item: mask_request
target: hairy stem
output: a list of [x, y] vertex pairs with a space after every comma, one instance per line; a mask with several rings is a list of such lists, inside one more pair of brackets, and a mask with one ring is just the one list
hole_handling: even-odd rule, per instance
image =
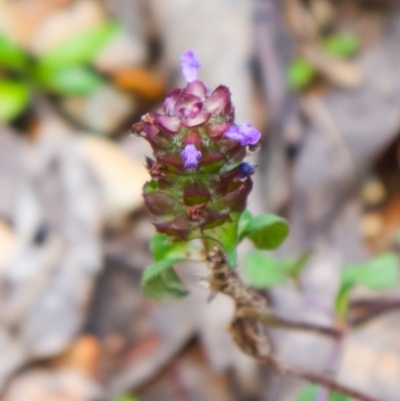
[[229, 270], [224, 255], [217, 247], [208, 252], [209, 283], [210, 289], [214, 292], [224, 294], [232, 298], [235, 303], [235, 311], [229, 329], [233, 339], [242, 351], [262, 363], [267, 365], [277, 374], [303, 379], [333, 391], [339, 392], [361, 401], [382, 401], [341, 384], [327, 376], [315, 372], [292, 367], [283, 366], [274, 356], [272, 343], [265, 328], [267, 326], [286, 328], [310, 331], [319, 334], [329, 335], [338, 339], [342, 338], [342, 333], [338, 330], [300, 322], [292, 322], [276, 317], [264, 298], [254, 290], [244, 284], [235, 271]]

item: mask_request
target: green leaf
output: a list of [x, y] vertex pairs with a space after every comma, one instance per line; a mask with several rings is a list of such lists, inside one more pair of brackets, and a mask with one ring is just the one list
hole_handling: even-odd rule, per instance
[[262, 214], [255, 217], [246, 225], [247, 226], [243, 229], [242, 236], [247, 236], [254, 244], [258, 249], [271, 250], [275, 249], [280, 246], [289, 234], [289, 226], [286, 220], [278, 216], [270, 214]]
[[313, 384], [308, 384], [310, 385], [305, 386], [300, 392], [297, 398], [296, 397], [296, 401], [315, 401], [316, 399], [317, 394], [318, 390], [318, 386], [317, 386]]
[[313, 66], [307, 61], [303, 59], [295, 59], [289, 66], [287, 73], [287, 80], [288, 84], [291, 89], [300, 89], [306, 86], [311, 83], [315, 76], [316, 72]]
[[24, 83], [12, 80], [7, 80], [3, 81], [0, 81], [0, 123], [6, 123], [12, 120], [20, 114], [26, 107], [29, 101], [29, 91], [27, 87]]
[[357, 38], [352, 34], [346, 33], [348, 34], [344, 34], [332, 35], [328, 37], [323, 41], [323, 45], [326, 51], [334, 55], [342, 57], [349, 57], [353, 55], [358, 51], [359, 47], [359, 43]]
[[245, 238], [244, 231], [249, 222], [253, 219], [253, 215], [252, 214], [249, 210], [245, 210], [240, 216], [238, 224], [238, 234], [239, 242], [240, 242]]
[[346, 316], [347, 312], [350, 292], [355, 285], [362, 285], [371, 289], [376, 290], [388, 289], [395, 286], [399, 277], [399, 259], [397, 255], [389, 252], [380, 255], [363, 264], [346, 266], [343, 268], [341, 278], [341, 284], [336, 301], [336, 305], [335, 308], [338, 315], [343, 318]]
[[65, 68], [46, 70], [38, 70], [38, 80], [46, 89], [52, 92], [63, 95], [86, 95], [91, 93], [102, 85], [103, 81], [99, 75], [89, 69], [82, 67], [65, 67]]
[[161, 301], [177, 299], [187, 296], [188, 292], [177, 275], [172, 266], [185, 260], [182, 258], [174, 258], [172, 259], [166, 259], [157, 262], [145, 270], [143, 274], [141, 285], [142, 290], [145, 296]]
[[252, 287], [259, 289], [263, 289], [282, 283], [286, 276], [286, 272], [281, 266], [279, 262], [271, 256], [259, 251], [252, 251], [247, 256], [244, 266], [243, 273]]
[[150, 245], [150, 249], [156, 262], [161, 260], [168, 259], [180, 258], [185, 260], [200, 261], [205, 259], [204, 257], [202, 244], [200, 240], [196, 240], [186, 241], [185, 242], [176, 240], [167, 235], [159, 233], [155, 233], [153, 237]]
[[23, 50], [9, 40], [4, 34], [0, 33], [0, 66], [9, 68], [15, 70], [20, 70], [24, 69], [27, 65], [28, 61], [27, 62], [27, 57]]
[[119, 27], [116, 23], [109, 22], [97, 27], [93, 28], [82, 33], [79, 33], [70, 38], [65, 42], [59, 45], [41, 59], [39, 64], [41, 69], [57, 69], [63, 67], [77, 65], [84, 65], [90, 63], [113, 36], [118, 32]]
[[386, 253], [380, 255], [365, 263], [357, 266], [348, 266], [343, 269], [342, 274], [342, 283], [360, 284], [374, 290], [386, 289], [394, 287], [398, 281], [399, 269], [398, 271], [399, 263], [398, 256], [394, 253]]

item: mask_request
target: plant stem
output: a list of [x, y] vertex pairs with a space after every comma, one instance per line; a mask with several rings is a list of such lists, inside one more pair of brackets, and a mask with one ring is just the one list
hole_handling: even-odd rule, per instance
[[363, 324], [374, 318], [386, 313], [396, 310], [400, 309], [400, 299], [380, 299], [373, 301], [360, 301], [354, 302], [349, 306], [348, 323], [351, 326], [358, 326]]
[[[305, 323], [289, 322], [276, 317], [264, 298], [254, 290], [244, 284], [236, 272], [229, 269], [224, 255], [217, 247], [207, 253], [209, 273], [209, 288], [214, 292], [225, 294], [233, 299], [235, 303], [235, 311], [229, 329], [233, 339], [242, 351], [260, 362], [269, 366], [277, 374], [299, 378], [338, 392], [362, 401], [382, 401], [341, 384], [327, 376], [315, 372], [292, 367], [285, 367], [273, 357], [273, 346], [265, 327], [269, 325], [278, 327], [312, 331], [321, 334], [335, 333], [337, 339], [342, 338], [342, 333], [334, 329], [323, 328]], [[336, 360], [338, 356], [334, 355], [332, 359]]]

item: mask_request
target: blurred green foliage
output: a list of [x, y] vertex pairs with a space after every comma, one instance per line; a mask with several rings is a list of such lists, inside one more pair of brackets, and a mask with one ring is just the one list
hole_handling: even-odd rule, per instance
[[13, 119], [21, 113], [26, 107], [29, 102], [29, 90], [27, 86], [22, 82], [14, 80], [5, 79], [0, 81], [0, 124], [5, 123]]
[[298, 57], [297, 59], [293, 60], [289, 66], [287, 72], [287, 81], [290, 88], [297, 90], [303, 88], [309, 84], [314, 78], [316, 74], [315, 68], [307, 61]]
[[[313, 384], [309, 384], [304, 387], [301, 391], [296, 399], [296, 401], [315, 401], [317, 398], [319, 387]], [[337, 392], [330, 392], [329, 395], [328, 401], [351, 401], [351, 400], [348, 396], [341, 394]]]
[[322, 43], [325, 50], [329, 53], [340, 57], [347, 58], [352, 56], [358, 51], [359, 47], [359, 42], [356, 36], [348, 33], [341, 34], [331, 35], [323, 39]]
[[33, 56], [27, 53], [17, 45], [11, 42], [5, 35], [0, 32], [0, 123], [4, 124], [13, 120], [27, 107], [34, 92], [39, 91], [62, 96], [77, 95], [83, 96], [88, 95], [97, 89], [103, 82], [102, 76], [94, 70], [92, 64], [94, 59], [99, 53], [117, 33], [121, 28], [115, 23], [108, 22], [100, 26], [90, 29], [85, 32], [77, 34], [60, 44], [53, 50], [39, 58]]
[[[321, 45], [326, 52], [334, 56], [344, 58], [348, 58], [354, 55], [359, 50], [359, 41], [353, 34], [347, 33], [331, 35], [322, 38]], [[304, 88], [311, 84], [317, 74], [316, 68], [308, 61], [302, 58], [295, 58], [289, 65], [286, 74], [286, 78], [289, 88], [296, 90], [299, 90]]]
[[355, 286], [360, 285], [373, 290], [391, 289], [397, 284], [399, 276], [399, 257], [394, 253], [389, 252], [380, 255], [364, 263], [356, 265], [347, 265], [342, 270], [340, 288], [336, 299], [336, 303], [335, 307], [337, 315], [343, 320], [347, 314], [349, 299], [351, 291]]
[[249, 284], [258, 289], [263, 289], [271, 287], [275, 285], [284, 283], [288, 279], [292, 279], [296, 284], [302, 270], [306, 265], [312, 254], [312, 252], [306, 252], [298, 258], [294, 258], [290, 257], [282, 259], [278, 259], [265, 252], [259, 251], [250, 251], [247, 256], [243, 268], [243, 273]]

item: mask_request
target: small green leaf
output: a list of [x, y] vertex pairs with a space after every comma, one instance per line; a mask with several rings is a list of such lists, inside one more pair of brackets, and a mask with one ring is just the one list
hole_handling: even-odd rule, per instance
[[247, 256], [244, 266], [244, 274], [252, 287], [259, 289], [263, 289], [282, 283], [286, 276], [285, 270], [281, 268], [280, 262], [263, 252], [257, 251], [252, 251]]
[[389, 289], [396, 285], [399, 275], [399, 257], [394, 253], [385, 253], [376, 257], [365, 263], [357, 265], [345, 266], [342, 271], [341, 280], [341, 285], [337, 296], [335, 309], [338, 315], [343, 318], [346, 316], [347, 312], [350, 292], [355, 285], [362, 285], [374, 290]]
[[204, 256], [202, 253], [202, 244], [200, 240], [196, 240], [186, 241], [185, 242], [176, 240], [167, 235], [159, 233], [155, 233], [153, 237], [150, 245], [150, 249], [156, 262], [165, 259], [181, 258], [186, 260], [199, 261], [204, 260]]
[[258, 249], [269, 250], [273, 250], [280, 246], [289, 234], [289, 226], [286, 220], [278, 216], [270, 214], [263, 214], [253, 218], [246, 226], [242, 232], [242, 236], [247, 236], [254, 244]]
[[291, 89], [301, 89], [311, 83], [315, 76], [316, 72], [313, 66], [307, 61], [303, 59], [295, 59], [289, 66], [287, 73], [287, 80], [288, 84]]
[[4, 81], [0, 81], [0, 123], [6, 123], [12, 120], [20, 114], [26, 107], [29, 101], [29, 91], [27, 87], [24, 83], [18, 81], [10, 80], [6, 80]]
[[357, 38], [352, 34], [346, 33], [348, 34], [344, 34], [332, 35], [328, 37], [323, 41], [323, 45], [326, 51], [334, 55], [342, 57], [349, 57], [355, 54], [359, 47], [359, 43]]
[[52, 51], [45, 55], [40, 61], [40, 68], [45, 70], [48, 69], [57, 69], [63, 67], [77, 65], [84, 65], [90, 63], [99, 52], [118, 31], [119, 27], [117, 24], [108, 22], [98, 27], [93, 28], [82, 33], [79, 33], [70, 38], [65, 42], [59, 45]]
[[43, 71], [39, 71], [39, 81], [46, 89], [52, 92], [63, 95], [87, 95], [91, 93], [102, 85], [103, 81], [99, 75], [89, 69], [82, 67], [67, 67], [63, 68]]
[[313, 384], [309, 384], [302, 389], [296, 399], [296, 401], [315, 401], [316, 399], [317, 394], [318, 390], [318, 386], [317, 386]]
[[28, 61], [27, 62], [27, 57], [23, 50], [9, 40], [6, 35], [0, 33], [0, 66], [9, 68], [15, 70], [20, 70], [24, 69], [27, 65]]
[[394, 253], [384, 253], [363, 264], [356, 266], [348, 266], [343, 269], [342, 276], [342, 282], [345, 283], [361, 284], [371, 289], [376, 290], [391, 288], [397, 284], [399, 273], [399, 261], [398, 256]]
[[145, 296], [161, 301], [177, 299], [187, 296], [188, 292], [179, 278], [172, 266], [185, 260], [181, 258], [175, 258], [173, 259], [166, 259], [157, 262], [145, 270], [143, 274], [141, 285], [142, 290]]
[[249, 210], [245, 210], [240, 216], [238, 224], [238, 234], [239, 242], [240, 242], [245, 238], [244, 231], [249, 222], [253, 219], [253, 215], [252, 214]]

